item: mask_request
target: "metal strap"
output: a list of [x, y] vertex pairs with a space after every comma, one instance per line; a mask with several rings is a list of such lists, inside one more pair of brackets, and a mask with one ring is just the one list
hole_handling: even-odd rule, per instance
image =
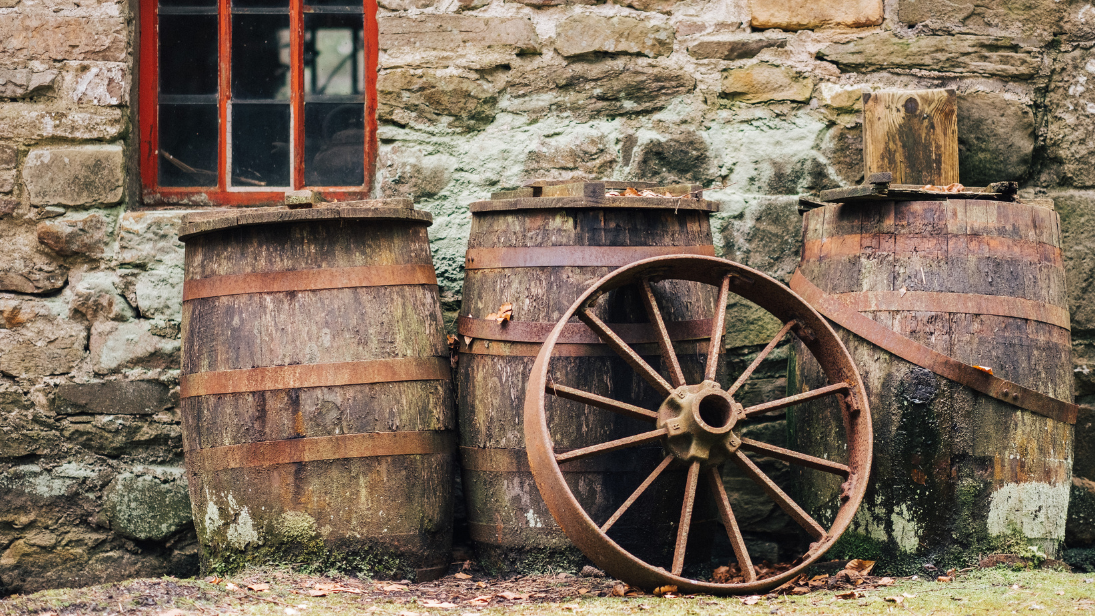
[[452, 454], [455, 444], [455, 436], [450, 432], [430, 431], [364, 433], [258, 442], [186, 451], [186, 459], [189, 469], [194, 472], [214, 472], [228, 469], [261, 467], [294, 463], [369, 457], [439, 454]]
[[828, 295], [814, 285], [796, 270], [789, 287], [822, 314], [856, 335], [899, 357], [948, 379], [987, 395], [1037, 414], [1070, 424], [1075, 424], [1079, 407], [1074, 404], [1059, 400], [988, 373], [935, 351], [881, 325], [844, 304], [837, 297]]
[[409, 285], [437, 285], [435, 269], [429, 264], [411, 264], [407, 265], [383, 265], [337, 268], [328, 268], [233, 275], [214, 276], [184, 281], [183, 302], [202, 298], [255, 293], [266, 293], [358, 287]]
[[865, 252], [909, 254], [915, 252], [922, 255], [935, 253], [950, 256], [986, 256], [1010, 258], [1036, 263], [1043, 263], [1059, 267], [1062, 263], [1062, 253], [1060, 248], [1044, 242], [989, 235], [951, 234], [909, 234], [880, 233], [876, 234], [846, 234], [806, 240], [803, 246], [803, 261], [812, 261], [824, 258], [859, 256]]
[[432, 356], [400, 358], [366, 361], [264, 367], [260, 368], [195, 373], [180, 376], [180, 398], [209, 395], [274, 390], [364, 384], [368, 383], [451, 379], [450, 358]]
[[689, 255], [716, 256], [713, 245], [694, 246], [566, 246], [532, 247], [480, 248], [466, 250], [465, 270], [505, 268], [544, 267], [620, 267], [642, 259], [668, 255]]
[[908, 291], [903, 294], [898, 291], [869, 291], [830, 295], [848, 308], [860, 312], [889, 311], [913, 311], [979, 314], [1019, 318], [1041, 322], [1070, 330], [1070, 317], [1067, 310], [1058, 306], [1015, 297], [941, 292]]
[[[557, 323], [539, 322], [507, 321], [501, 324], [494, 320], [476, 319], [469, 317], [459, 317], [457, 321], [457, 330], [460, 335], [495, 341], [524, 342], [543, 343]], [[710, 337], [714, 323], [713, 319], [666, 322], [666, 327], [672, 340], [686, 340], [705, 339]], [[615, 323], [608, 326], [630, 345], [657, 342], [658, 334], [650, 323]], [[566, 323], [557, 343], [570, 344], [603, 344], [602, 340], [584, 323]]]
[[[526, 450], [522, 448], [482, 448], [461, 446], [459, 450], [463, 469], [481, 472], [514, 472], [531, 473]], [[602, 456], [577, 460], [566, 461], [559, 464], [560, 470], [573, 473], [592, 472], [637, 472], [636, 464], [656, 464], [663, 456], [661, 447], [651, 448], [650, 447], [631, 450], [641, 459], [630, 458], [624, 462], [611, 456]], [[566, 449], [556, 449], [557, 454], [570, 451]]]
[[[537, 357], [543, 343], [534, 343], [495, 341], [480, 339], [473, 339], [470, 345], [464, 344], [460, 350], [460, 354], [520, 357]], [[552, 357], [620, 357], [612, 348], [604, 344], [556, 344], [552, 352]], [[692, 354], [707, 357], [707, 341], [681, 341], [673, 345], [679, 356]], [[661, 352], [657, 343], [631, 345], [634, 351], [643, 357], [659, 357]]]

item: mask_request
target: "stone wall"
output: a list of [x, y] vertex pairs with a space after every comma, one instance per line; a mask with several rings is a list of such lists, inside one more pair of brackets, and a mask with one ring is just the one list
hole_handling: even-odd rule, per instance
[[[458, 304], [470, 201], [534, 178], [626, 178], [700, 182], [724, 207], [714, 220], [720, 253], [786, 280], [798, 258], [799, 224], [794, 195], [861, 180], [860, 92], [870, 89], [952, 87], [959, 91], [962, 180], [969, 185], [1014, 178], [1030, 193], [1057, 198], [1066, 243], [1078, 400], [1095, 405], [1095, 169], [1090, 162], [1095, 146], [1095, 7], [1086, 1], [766, 0], [380, 0], [380, 156], [376, 191], [383, 196], [410, 196], [436, 217], [430, 236], [450, 318]], [[196, 554], [182, 470], [177, 410], [181, 248], [174, 235], [181, 212], [142, 210], [136, 190], [134, 108], [136, 0], [0, 0], [0, 432], [0, 594], [143, 575], [194, 573]], [[733, 305], [730, 338], [742, 363], [772, 334], [772, 324], [747, 306]], [[772, 541], [786, 526], [748, 492], [736, 496], [755, 524], [754, 542]], [[777, 354], [766, 366], [755, 395], [782, 388], [785, 357]], [[1095, 464], [1077, 472], [1095, 480]], [[1095, 430], [1088, 419], [1077, 435]]]

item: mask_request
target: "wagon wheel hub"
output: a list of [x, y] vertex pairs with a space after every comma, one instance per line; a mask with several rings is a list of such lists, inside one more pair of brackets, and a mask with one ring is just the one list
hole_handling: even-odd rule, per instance
[[741, 444], [740, 437], [732, 431], [738, 422], [744, 418], [743, 407], [714, 381], [705, 381], [697, 385], [687, 385], [676, 388], [659, 407], [657, 427], [666, 429], [665, 448], [675, 457], [686, 462], [699, 462], [705, 466], [720, 463], [728, 459]]

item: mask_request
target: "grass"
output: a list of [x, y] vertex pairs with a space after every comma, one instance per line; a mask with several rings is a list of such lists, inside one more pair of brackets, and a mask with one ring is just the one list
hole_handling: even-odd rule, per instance
[[[519, 581], [484, 578], [456, 581], [451, 576], [433, 584], [409, 585], [406, 590], [382, 591], [387, 582], [340, 579], [343, 584], [364, 589], [363, 594], [336, 593], [321, 597], [309, 597], [304, 590], [328, 579], [284, 571], [252, 570], [228, 579], [241, 587], [264, 580], [271, 585], [269, 591], [229, 590], [222, 584], [170, 578], [134, 580], [84, 589], [52, 590], [0, 600], [0, 615], [134, 614], [162, 614], [166, 616], [193, 614], [224, 614], [264, 616], [323, 615], [327, 614], [383, 616], [451, 614], [455, 616], [516, 614], [534, 616], [550, 614], [673, 616], [696, 616], [732, 614], [793, 614], [797, 615], [878, 614], [1058, 614], [1095, 609], [1095, 583], [1087, 575], [1048, 570], [1016, 570], [1000, 567], [964, 573], [951, 583], [906, 579], [854, 599], [837, 599], [838, 592], [820, 591], [800, 596], [762, 596], [749, 606], [742, 597], [689, 596], [673, 598], [659, 598], [648, 595], [624, 598], [593, 596], [612, 586], [611, 580], [574, 577], [531, 576]], [[511, 601], [494, 594], [522, 585], [543, 590], [530, 599]], [[457, 604], [452, 608], [430, 608], [424, 604], [439, 597]], [[470, 596], [493, 596], [488, 607], [469, 604]], [[902, 597], [899, 604], [887, 601], [885, 597]]]

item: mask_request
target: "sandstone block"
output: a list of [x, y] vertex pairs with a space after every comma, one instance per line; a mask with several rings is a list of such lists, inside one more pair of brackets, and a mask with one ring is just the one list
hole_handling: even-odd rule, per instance
[[1029, 174], [1035, 142], [1035, 120], [1031, 109], [1021, 102], [1007, 99], [1002, 95], [985, 92], [972, 92], [959, 95], [958, 110], [959, 165], [961, 181], [966, 185], [983, 186], [995, 181], [1021, 181]]
[[184, 210], [168, 210], [170, 211], [127, 212], [122, 215], [119, 224], [119, 250], [118, 259], [120, 263], [144, 268], [157, 263], [182, 266], [185, 246], [178, 240], [178, 229], [183, 217], [191, 211]]
[[119, 144], [52, 148], [35, 148], [29, 152], [25, 161], [22, 175], [31, 203], [35, 205], [57, 205], [80, 206], [116, 203], [122, 199], [124, 181], [123, 164], [123, 147]]
[[891, 33], [877, 33], [851, 42], [830, 44], [818, 52], [818, 57], [836, 63], [844, 71], [863, 72], [890, 69], [918, 69], [944, 72], [971, 73], [1020, 79], [1032, 77], [1038, 70], [1040, 59], [1030, 50], [1025, 49], [1010, 39], [997, 37], [964, 35], [948, 36], [924, 36], [906, 39], [899, 38]]
[[[15, 184], [16, 170], [8, 170], [6, 171], [0, 171], [0, 193], [9, 193], [13, 191]], [[15, 210], [13, 206], [11, 210]]]
[[450, 157], [442, 155], [425, 156], [418, 149], [397, 145], [383, 152], [381, 156], [383, 167], [381, 185], [381, 191], [386, 198], [408, 197], [416, 200], [432, 197], [441, 193], [449, 183], [457, 161]]
[[[68, 269], [57, 260], [57, 256], [42, 248], [37, 239], [35, 226], [6, 221], [0, 228], [0, 291], [11, 291], [32, 294], [48, 292], [61, 288], [67, 280]], [[17, 199], [0, 198], [0, 219], [4, 216], [3, 211], [12, 212], [19, 205]]]
[[143, 318], [167, 319], [177, 323], [181, 321], [181, 303], [184, 273], [184, 269], [181, 265], [156, 263], [146, 271], [134, 270], [119, 270], [122, 277], [122, 287], [127, 296], [132, 296], [135, 306]]
[[[516, 112], [526, 113], [535, 118], [566, 111], [580, 121], [601, 116], [615, 116], [646, 113], [664, 108], [676, 98], [692, 94], [695, 88], [695, 79], [687, 73], [658, 65], [643, 57], [613, 57], [597, 62], [576, 62], [566, 65], [548, 65], [511, 75], [507, 90], [510, 99], [503, 108]], [[545, 84], [550, 84], [554, 93], [549, 99], [543, 96]]]
[[72, 102], [104, 106], [127, 105], [129, 101], [129, 80], [125, 64], [103, 63], [93, 64], [81, 63], [72, 67], [72, 71], [66, 78], [66, 95], [71, 97]]
[[1090, 301], [1095, 294], [1095, 239], [1091, 232], [1095, 225], [1095, 192], [1083, 191], [1050, 192], [1060, 217], [1061, 239], [1068, 290], [1069, 309], [1075, 341], [1080, 332], [1089, 332], [1095, 329], [1095, 302]]
[[693, 57], [699, 59], [713, 59], [729, 61], [739, 60], [752, 58], [765, 49], [772, 48], [782, 48], [786, 46], [787, 39], [761, 38], [714, 38], [697, 41], [688, 47], [688, 53]]
[[[957, 32], [1026, 38], [1037, 44], [1044, 44], [1060, 31], [1069, 3], [1061, 2], [1011, 2], [1007, 0], [957, 0], [945, 2], [938, 2], [931, 0], [901, 0], [897, 5], [897, 16], [900, 21], [910, 26], [928, 27], [941, 33]], [[1085, 3], [1073, 3], [1074, 11]]]
[[0, 105], [0, 139], [9, 139], [23, 141], [34, 141], [53, 138], [79, 140], [109, 140], [121, 137], [125, 121], [121, 110], [117, 108], [98, 108], [94, 111], [51, 110], [43, 109], [38, 103], [22, 101]]
[[670, 183], [702, 182], [708, 178], [710, 159], [708, 145], [701, 135], [692, 130], [683, 130], [669, 134], [663, 139], [655, 139], [640, 145], [631, 168], [630, 176], [638, 179]]
[[1062, 26], [1069, 39], [1076, 41], [1090, 41], [1095, 40], [1095, 5], [1085, 2], [1075, 2], [1070, 5]]
[[651, 23], [643, 20], [627, 17], [608, 17], [586, 14], [576, 14], [562, 21], [557, 27], [555, 49], [561, 56], [568, 57], [598, 52], [635, 54], [656, 57], [670, 54], [673, 50], [674, 30], [670, 25]]
[[412, 9], [425, 9], [437, 5], [437, 0], [379, 0], [378, 5], [382, 8], [391, 11], [406, 11]]
[[[615, 0], [615, 3], [624, 6], [630, 7], [639, 11], [652, 12], [658, 12], [668, 14], [679, 3], [675, 0]], [[584, 0], [582, 1], [574, 1], [570, 4], [586, 4], [590, 5], [599, 4], [598, 0]]]
[[154, 369], [159, 368], [178, 368], [180, 344], [178, 340], [163, 338], [152, 333], [153, 321], [143, 319], [124, 323], [109, 321], [101, 321], [91, 325], [90, 354], [94, 371], [98, 374], [106, 374], [125, 368], [138, 367]]
[[0, 356], [0, 372], [15, 377], [31, 378], [68, 373], [84, 358], [87, 341], [87, 329], [82, 325], [54, 315], [48, 304], [36, 301], [0, 300], [0, 326], [0, 349], [5, 350]]
[[613, 145], [604, 133], [584, 131], [548, 138], [543, 138], [531, 146], [525, 158], [522, 176], [525, 180], [538, 179], [598, 180], [612, 176], [618, 158]]
[[[781, 280], [789, 280], [797, 265], [801, 247], [801, 220], [794, 206], [797, 201], [797, 197], [756, 197], [746, 203], [744, 209], [727, 220], [722, 230], [722, 237], [726, 258], [766, 272]], [[752, 323], [741, 325], [757, 333], [764, 343], [778, 331], [779, 323], [768, 314], [766, 319], [758, 316]]]
[[758, 63], [743, 68], [731, 69], [724, 72], [722, 82], [722, 92], [729, 100], [747, 103], [757, 103], [775, 101], [809, 101], [813, 88], [813, 83], [810, 77], [798, 73], [792, 69], [765, 63]]
[[28, 96], [41, 94], [52, 88], [59, 72], [54, 70], [34, 71], [27, 69], [0, 69], [0, 98], [22, 98]]
[[190, 501], [184, 469], [180, 468], [159, 469], [158, 476], [148, 474], [124, 473], [116, 477], [107, 488], [104, 500], [104, 511], [114, 532], [133, 539], [158, 541], [165, 539], [182, 528], [192, 520]]
[[381, 50], [387, 55], [381, 59], [381, 67], [420, 66], [448, 67], [453, 65], [483, 69], [509, 63], [518, 54], [539, 53], [541, 44], [532, 21], [524, 17], [501, 18], [486, 18], [457, 15], [418, 15], [414, 16], [392, 16], [379, 18], [379, 41]]
[[18, 150], [16, 146], [9, 144], [0, 144], [0, 169], [12, 169], [17, 165]]
[[104, 254], [108, 232], [108, 220], [96, 212], [80, 218], [59, 218], [46, 220], [38, 223], [37, 227], [38, 241], [64, 257], [80, 254], [92, 257], [100, 257]]
[[750, 0], [751, 18], [751, 27], [760, 29], [775, 28], [783, 30], [801, 30], [831, 27], [854, 28], [873, 26], [881, 24], [883, 19], [883, 4], [881, 0]]
[[383, 72], [378, 78], [377, 85], [379, 103], [378, 120], [401, 124], [416, 123], [432, 124], [439, 123], [455, 129], [475, 129], [484, 127], [492, 122], [496, 114], [497, 90], [490, 82], [480, 79], [473, 71], [466, 74], [454, 74], [450, 71], [397, 69]]
[[178, 425], [162, 422], [143, 416], [121, 415], [76, 415], [59, 422], [61, 435], [66, 443], [86, 450], [97, 455], [115, 457], [125, 455], [139, 456], [151, 454], [156, 455], [168, 451], [178, 451], [181, 447], [181, 430]]
[[9, 61], [44, 60], [98, 60], [120, 62], [126, 61], [127, 43], [127, 29], [124, 16], [102, 17], [74, 17], [41, 12], [8, 13], [0, 23], [0, 56]]
[[171, 407], [173, 403], [168, 386], [160, 382], [152, 380], [119, 380], [91, 383], [69, 383], [58, 386], [50, 403], [51, 410], [60, 414], [148, 415], [152, 415]]
[[1089, 137], [1095, 129], [1095, 50], [1079, 50], [1059, 55], [1055, 63], [1044, 105], [1047, 110], [1048, 128], [1045, 139], [1046, 147], [1042, 170], [1041, 185], [1060, 185], [1080, 187], [1095, 187], [1095, 167], [1090, 163], [1095, 156], [1095, 143]]
[[72, 299], [70, 305], [71, 312], [83, 314], [90, 323], [100, 320], [126, 321], [136, 316], [132, 308], [119, 293], [115, 285], [117, 279], [115, 274], [111, 272], [84, 273], [72, 286]]

